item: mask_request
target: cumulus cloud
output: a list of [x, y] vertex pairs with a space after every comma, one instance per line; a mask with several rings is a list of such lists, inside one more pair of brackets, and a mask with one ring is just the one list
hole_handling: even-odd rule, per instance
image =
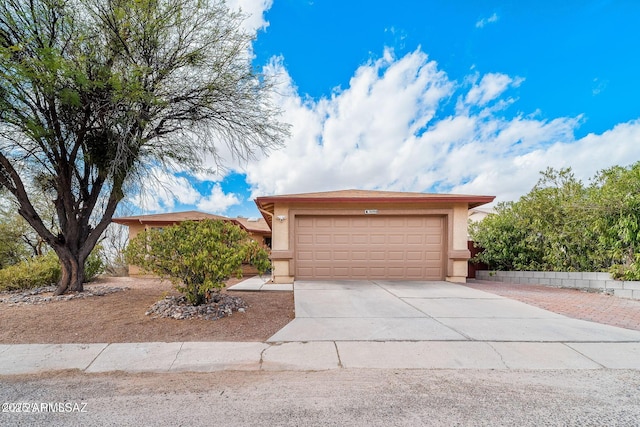
[[259, 30], [266, 28], [269, 24], [264, 18], [264, 13], [272, 7], [273, 0], [227, 0], [226, 3], [229, 8], [233, 10], [239, 10], [247, 16], [247, 18], [243, 23], [245, 30], [256, 33]]
[[[606, 132], [575, 138], [575, 132], [585, 120], [583, 116], [546, 118], [539, 112], [514, 112], [517, 100], [513, 90], [525, 82], [521, 78], [500, 73], [474, 74], [459, 82], [453, 80], [419, 48], [398, 58], [391, 50], [384, 50], [382, 57], [361, 65], [354, 73], [347, 86], [319, 99], [313, 99], [299, 91], [284, 65], [284, 58], [274, 58], [264, 69], [277, 80], [278, 89], [273, 102], [283, 110], [282, 120], [292, 125], [291, 134], [283, 148], [244, 164], [232, 163], [229, 170], [212, 175], [194, 175], [183, 169], [178, 177], [166, 172], [156, 174], [157, 183], [153, 182], [133, 202], [147, 212], [172, 210], [177, 203], [191, 205], [207, 212], [223, 214], [230, 207], [240, 204], [243, 197], [224, 191], [220, 183], [228, 172], [242, 172], [251, 188], [251, 197], [302, 192], [334, 190], [346, 188], [497, 195], [497, 201], [514, 200], [528, 192], [539, 178], [539, 172], [549, 167], [572, 167], [577, 177], [586, 181], [598, 171], [616, 165], [627, 165], [640, 157], [640, 120], [621, 123]], [[209, 194], [200, 194], [193, 185], [204, 180], [214, 183]]]
[[240, 197], [233, 193], [225, 193], [219, 183], [214, 183], [208, 194], [201, 194], [193, 185], [199, 181], [192, 176], [177, 176], [169, 170], [153, 169], [149, 174], [149, 179], [145, 180], [140, 192], [128, 201], [145, 213], [164, 212], [176, 210], [176, 204], [191, 206], [205, 212], [223, 215], [230, 207], [241, 203]]
[[[509, 87], [518, 87], [525, 80], [521, 78], [512, 78], [507, 75], [499, 73], [490, 73], [483, 76], [479, 83], [473, 85], [473, 86], [467, 93], [465, 101], [466, 104], [475, 104], [482, 106], [502, 95]], [[477, 75], [473, 77], [476, 81], [478, 77]]]
[[[292, 124], [292, 133], [284, 148], [250, 163], [245, 171], [254, 196], [352, 188], [427, 192], [447, 192], [497, 195], [499, 200], [513, 200], [530, 190], [546, 167], [573, 167], [578, 177], [586, 180], [601, 169], [640, 158], [640, 121], [624, 123], [605, 133], [576, 139], [574, 133], [584, 120], [582, 116], [545, 119], [537, 112], [528, 115], [508, 113], [504, 109], [516, 102], [510, 95], [512, 89], [523, 83], [523, 79], [498, 73], [472, 76], [463, 83], [453, 81], [419, 49], [399, 58], [387, 49], [382, 57], [358, 67], [345, 90], [337, 90], [330, 96], [314, 100], [301, 95], [279, 59], [275, 58], [267, 67], [268, 72], [277, 75], [280, 84], [277, 102], [284, 112], [284, 120]], [[456, 99], [457, 103], [452, 110], [445, 107]]]
[[224, 193], [224, 192], [220, 184], [215, 184], [212, 189], [209, 195], [200, 199], [197, 204], [197, 209], [203, 211], [215, 214], [224, 214], [228, 208], [234, 205], [241, 204], [239, 199], [234, 193]]
[[499, 20], [499, 16], [494, 12], [491, 16], [487, 18], [483, 18], [479, 20], [475, 23], [475, 27], [478, 28], [484, 28], [486, 25], [497, 22]]
[[402, 147], [404, 141], [408, 141], [431, 120], [442, 100], [452, 92], [452, 83], [422, 51], [416, 51], [397, 60], [388, 50], [383, 57], [358, 68], [347, 90], [336, 92], [329, 98], [313, 101], [298, 95], [293, 83], [280, 62], [272, 63], [270, 72], [277, 73], [283, 85], [279, 102], [284, 112], [283, 119], [293, 125], [292, 134], [285, 148], [249, 165], [247, 169], [247, 181], [254, 186], [254, 194], [269, 194], [293, 191], [321, 190], [352, 186], [367, 188], [376, 188], [388, 184], [399, 168], [406, 167], [389, 155], [404, 147], [402, 155], [410, 157], [420, 146], [419, 140]]
[[149, 173], [149, 179], [145, 180], [140, 192], [131, 198], [131, 203], [145, 211], [152, 212], [169, 211], [174, 209], [176, 202], [183, 204], [195, 204], [201, 197], [200, 193], [194, 188], [189, 180], [183, 176], [177, 176], [165, 170], [159, 169], [152, 169]]

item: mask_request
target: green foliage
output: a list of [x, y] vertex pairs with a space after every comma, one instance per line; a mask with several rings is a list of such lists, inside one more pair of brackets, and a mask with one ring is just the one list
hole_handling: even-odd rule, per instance
[[602, 249], [602, 256], [610, 260], [612, 274], [616, 277], [628, 280], [640, 280], [640, 161], [627, 168], [616, 166], [600, 172], [593, 180], [593, 205], [598, 214], [593, 225], [598, 235], [599, 242]]
[[486, 263], [491, 269], [502, 270], [537, 270], [542, 257], [540, 240], [537, 234], [530, 231], [530, 219], [519, 210], [520, 206], [515, 203], [500, 203], [496, 208], [496, 214], [488, 216], [482, 222], [470, 224], [469, 231], [472, 238], [478, 246], [485, 249], [474, 258], [479, 262]]
[[61, 270], [59, 260], [54, 252], [50, 252], [45, 255], [36, 257], [5, 268], [0, 271], [0, 291], [6, 291], [34, 288], [56, 284], [60, 278]]
[[191, 304], [198, 305], [207, 302], [209, 296], [223, 288], [226, 280], [233, 276], [242, 277], [241, 267], [244, 260], [255, 262], [258, 269], [265, 269], [268, 255], [264, 249], [257, 247], [244, 230], [234, 224], [224, 221], [205, 220], [197, 222], [189, 221], [161, 229], [151, 229], [143, 231], [130, 241], [125, 254], [128, 263], [135, 265], [164, 279], [169, 279]]
[[[57, 292], [82, 289], [83, 264], [109, 224], [119, 203], [157, 170], [217, 170], [221, 143], [236, 158], [247, 159], [281, 145], [289, 127], [279, 121], [280, 112], [271, 95], [275, 82], [268, 76], [257, 74], [251, 60], [252, 34], [243, 30], [244, 14], [229, 9], [224, 0], [9, 0], [0, 2], [0, 186], [6, 190], [22, 215], [42, 241], [54, 249], [62, 261], [63, 274]], [[46, 203], [56, 214], [52, 224], [34, 202], [34, 194], [46, 193]]]
[[84, 265], [85, 269], [85, 281], [92, 281], [95, 277], [104, 272], [105, 268], [105, 264], [101, 255], [100, 255], [102, 247], [96, 246], [87, 258]]
[[[61, 272], [61, 267], [60, 262], [54, 251], [49, 251], [45, 254], [28, 258], [16, 264], [7, 267], [0, 270], [0, 291], [7, 291], [23, 289], [28, 289], [52, 285], [54, 285], [60, 280]], [[90, 254], [85, 263], [85, 279], [87, 282], [92, 280], [104, 270], [104, 264], [98, 253], [100, 251], [96, 250]]]
[[590, 221], [592, 211], [588, 197], [588, 191], [582, 183], [575, 178], [570, 168], [558, 170], [548, 169], [542, 173], [542, 177], [531, 192], [521, 198], [519, 202], [523, 215], [530, 219], [528, 231], [536, 236], [540, 256], [538, 269], [558, 271], [595, 271], [603, 269], [603, 265], [595, 255], [597, 251], [597, 242], [589, 229], [583, 226]]
[[490, 269], [498, 269], [566, 271], [610, 271], [617, 277], [629, 279], [640, 278], [640, 259], [637, 254], [640, 243], [640, 162], [628, 168], [616, 167], [600, 172], [588, 187], [576, 179], [569, 169], [556, 170], [550, 169], [542, 172], [542, 177], [530, 192], [515, 202], [498, 205], [495, 215], [491, 215], [481, 222], [470, 226], [470, 235], [477, 245], [486, 249], [475, 258], [489, 265]]
[[263, 274], [268, 271], [272, 269], [271, 261], [269, 257], [269, 253], [264, 246], [253, 240], [249, 240], [246, 244], [245, 251], [245, 256], [244, 263], [249, 264], [253, 266], [257, 269], [259, 274]]
[[5, 222], [0, 222], [0, 269], [16, 264], [28, 258], [30, 254], [30, 250], [22, 238], [25, 232], [25, 227], [26, 223], [12, 220]]
[[[29, 224], [17, 211], [16, 205], [7, 199], [3, 200], [3, 193], [0, 197], [0, 268], [15, 264], [34, 256], [42, 255], [47, 251], [48, 247], [44, 241]], [[32, 202], [37, 208], [43, 221], [53, 225], [56, 221], [56, 214], [54, 208], [48, 205], [47, 197], [44, 193], [38, 194], [34, 190], [31, 197]]]

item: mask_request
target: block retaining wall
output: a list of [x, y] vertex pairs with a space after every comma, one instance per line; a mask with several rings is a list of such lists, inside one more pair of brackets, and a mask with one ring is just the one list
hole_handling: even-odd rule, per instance
[[640, 281], [623, 281], [613, 280], [609, 273], [595, 272], [553, 272], [531, 271], [502, 271], [480, 270], [476, 272], [476, 280], [482, 280], [518, 284], [533, 284], [554, 286], [579, 289], [591, 289], [611, 293], [618, 297], [640, 300]]

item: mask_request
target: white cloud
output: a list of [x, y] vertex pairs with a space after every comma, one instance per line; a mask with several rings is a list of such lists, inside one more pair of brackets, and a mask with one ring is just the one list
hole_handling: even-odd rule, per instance
[[557, 168], [571, 167], [577, 178], [586, 183], [600, 170], [616, 165], [626, 166], [640, 157], [640, 120], [617, 125], [611, 130], [599, 135], [591, 134], [577, 140], [571, 139], [569, 135], [561, 136], [551, 145], [504, 158], [484, 158], [475, 172], [475, 178], [470, 182], [453, 188], [457, 192], [497, 194], [500, 200], [514, 200], [531, 189], [540, 176], [539, 172], [549, 167]]
[[607, 87], [609, 83], [609, 81], [605, 79], [605, 80], [600, 79], [598, 78], [594, 78], [593, 81], [592, 95], [594, 96], [598, 95], [604, 91]]
[[261, 29], [266, 28], [269, 24], [264, 18], [264, 13], [272, 7], [273, 0], [227, 0], [226, 2], [228, 7], [233, 10], [240, 10], [248, 17], [243, 23], [244, 28], [248, 31], [252, 32], [256, 32]]
[[[358, 67], [346, 89], [336, 91], [329, 97], [313, 100], [300, 95], [280, 59], [275, 59], [266, 69], [277, 74], [280, 84], [277, 102], [284, 111], [284, 120], [292, 124], [292, 134], [284, 148], [250, 163], [246, 170], [248, 183], [252, 186], [253, 196], [351, 188], [449, 192], [497, 195], [499, 200], [512, 200], [529, 191], [546, 167], [572, 167], [579, 178], [586, 180], [601, 169], [640, 158], [640, 121], [624, 123], [605, 133], [576, 139], [574, 133], [583, 121], [582, 117], [562, 117], [551, 120], [540, 119], [538, 111], [528, 115], [506, 116], [504, 108], [516, 101], [508, 96], [511, 89], [521, 84], [523, 80], [498, 73], [472, 76], [470, 83], [459, 84], [451, 80], [419, 49], [400, 58], [394, 57], [392, 51], [385, 51], [382, 58]], [[461, 99], [451, 113], [442, 106], [453, 99]]]
[[[626, 165], [640, 157], [640, 120], [619, 124], [609, 131], [576, 139], [575, 132], [585, 120], [582, 116], [544, 119], [539, 111], [514, 115], [511, 111], [515, 102], [512, 90], [523, 83], [523, 79], [499, 73], [473, 74], [459, 82], [452, 80], [420, 49], [397, 58], [391, 50], [385, 50], [381, 58], [362, 65], [356, 70], [347, 87], [320, 99], [312, 99], [299, 92], [283, 64], [283, 58], [274, 58], [264, 69], [278, 81], [278, 89], [273, 101], [284, 111], [282, 119], [292, 125], [291, 134], [283, 148], [243, 165], [231, 162], [231, 170], [243, 172], [254, 196], [352, 188], [428, 192], [441, 192], [496, 195], [498, 201], [513, 200], [528, 192], [539, 178], [539, 172], [549, 167], [572, 167], [577, 177], [586, 181], [600, 170], [615, 165]], [[230, 207], [241, 203], [241, 197], [223, 190], [220, 183], [226, 172], [193, 176], [189, 179], [168, 173], [155, 171], [158, 182], [151, 180], [145, 191], [131, 201], [146, 211], [170, 211], [177, 203], [191, 205], [200, 210], [222, 214]], [[201, 195], [192, 183], [206, 180], [215, 182], [209, 195]], [[221, 157], [228, 155], [222, 147]]]
[[216, 214], [224, 214], [228, 208], [234, 205], [241, 204], [239, 199], [234, 193], [224, 193], [224, 192], [219, 184], [215, 184], [212, 189], [209, 195], [201, 199], [197, 204], [197, 209], [206, 212]]
[[483, 18], [479, 20], [475, 23], [475, 27], [478, 28], [483, 28], [488, 24], [497, 22], [499, 20], [499, 16], [494, 12], [491, 16], [487, 18]]
[[483, 76], [481, 80], [478, 84], [474, 84], [467, 94], [465, 101], [466, 104], [476, 104], [482, 106], [502, 95], [509, 87], [517, 87], [525, 80], [521, 78], [517, 78], [513, 79], [507, 75], [499, 73], [490, 73]]
[[199, 181], [193, 177], [177, 176], [170, 171], [159, 169], [152, 169], [149, 173], [149, 178], [144, 180], [141, 191], [129, 200], [135, 206], [146, 213], [167, 212], [176, 210], [176, 204], [190, 206], [196, 209], [210, 213], [219, 214], [224, 214], [228, 208], [241, 203], [240, 199], [236, 194], [224, 192], [220, 183], [214, 183], [209, 194], [203, 195], [193, 185]]
[[[384, 187], [403, 165], [391, 162], [390, 153], [395, 153], [404, 141], [412, 141], [414, 133], [423, 128], [433, 117], [440, 102], [452, 92], [452, 84], [436, 66], [435, 62], [429, 61], [424, 53], [417, 51], [396, 60], [388, 50], [382, 58], [360, 67], [352, 78], [348, 89], [318, 101], [306, 100], [297, 94], [287, 73], [280, 63], [271, 63], [271, 72], [277, 72], [284, 87], [280, 90], [284, 95], [278, 101], [285, 112], [284, 120], [294, 125], [287, 147], [251, 164], [247, 169], [247, 179], [254, 187], [254, 194], [269, 194], [314, 189], [318, 190], [354, 186], [369, 188]], [[419, 140], [404, 146], [404, 155], [411, 158], [420, 147]]]
[[144, 211], [152, 212], [167, 211], [173, 210], [176, 202], [183, 204], [195, 204], [201, 197], [186, 177], [180, 176], [176, 176], [164, 170], [158, 169], [154, 169], [149, 172], [149, 179], [146, 179], [141, 191], [131, 199], [132, 203], [140, 208]]

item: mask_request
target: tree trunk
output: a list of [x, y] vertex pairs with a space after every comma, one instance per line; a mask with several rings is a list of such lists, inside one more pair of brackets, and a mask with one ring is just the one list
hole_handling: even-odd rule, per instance
[[67, 292], [83, 292], [84, 274], [84, 262], [82, 262], [71, 254], [66, 253], [62, 254], [58, 253], [61, 265], [61, 278], [53, 295], [61, 295]]

